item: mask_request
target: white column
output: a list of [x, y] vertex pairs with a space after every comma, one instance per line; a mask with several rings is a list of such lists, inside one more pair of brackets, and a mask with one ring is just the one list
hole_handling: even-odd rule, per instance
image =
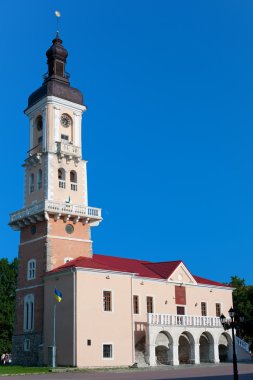
[[33, 136], [34, 128], [33, 130], [34, 126], [34, 120], [33, 116], [30, 120], [30, 149], [34, 148], [33, 147]]
[[155, 351], [155, 345], [150, 345], [146, 348], [148, 348], [148, 361], [150, 366], [155, 366], [157, 365]]
[[200, 345], [196, 343], [195, 342], [194, 349], [194, 356], [195, 357], [191, 358], [193, 363], [196, 364], [200, 364], [200, 356], [199, 347]]
[[60, 120], [59, 116], [60, 112], [60, 108], [59, 108], [55, 106], [54, 107], [54, 132], [53, 141], [60, 141], [60, 136], [59, 132]]
[[219, 363], [220, 362], [219, 355], [219, 346], [218, 344], [214, 344], [214, 353], [213, 351], [214, 357], [209, 359], [211, 360], [211, 361], [215, 363]]
[[81, 124], [80, 122], [81, 118], [81, 114], [78, 112], [74, 112], [74, 117], [73, 134], [73, 144], [76, 146], [81, 147]]
[[43, 151], [46, 151], [47, 147], [47, 108], [46, 106], [43, 110], [42, 114], [43, 130], [43, 143], [42, 147]]
[[178, 350], [178, 344], [173, 344], [172, 346], [173, 354], [172, 365], [179, 365]]

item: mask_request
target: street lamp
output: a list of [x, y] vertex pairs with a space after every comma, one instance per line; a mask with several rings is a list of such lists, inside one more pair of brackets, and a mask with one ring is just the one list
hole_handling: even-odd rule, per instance
[[[237, 360], [235, 346], [235, 337], [234, 330], [239, 327], [238, 323], [235, 322], [235, 318], [236, 314], [235, 310], [231, 307], [229, 311], [228, 312], [231, 319], [231, 321], [227, 321], [226, 317], [222, 314], [220, 317], [220, 321], [225, 331], [226, 330], [232, 329], [232, 334], [233, 352], [233, 364], [234, 380], [238, 380], [238, 375]], [[239, 316], [239, 321], [242, 322], [243, 322], [244, 318], [245, 317]]]

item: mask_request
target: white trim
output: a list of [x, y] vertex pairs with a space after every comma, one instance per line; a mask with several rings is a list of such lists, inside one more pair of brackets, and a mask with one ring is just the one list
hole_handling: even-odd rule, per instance
[[59, 106], [63, 106], [72, 110], [74, 109], [75, 110], [83, 112], [88, 108], [84, 105], [82, 105], [53, 96], [47, 96], [41, 99], [41, 100], [25, 110], [25, 114], [29, 116], [29, 115], [34, 113], [39, 109], [41, 109], [44, 105], [49, 104], [54, 104]]
[[[102, 355], [102, 360], [114, 360], [114, 344], [111, 342], [103, 342], [102, 345], [102, 353], [101, 357]], [[111, 345], [112, 347], [112, 356], [107, 358], [103, 356], [103, 346], [106, 345]]]
[[34, 121], [34, 117], [31, 117], [30, 120], [30, 124], [29, 122], [30, 126], [30, 148], [28, 149], [32, 149], [33, 147], [33, 136], [34, 132], [33, 130], [34, 126], [33, 125]]
[[42, 112], [42, 127], [43, 125], [42, 134], [43, 138], [42, 145], [42, 150], [45, 151], [47, 150], [47, 106], [45, 107], [44, 108]]
[[[114, 291], [112, 289], [104, 288], [102, 290], [102, 312], [107, 313], [113, 313], [114, 311]], [[105, 290], [107, 292], [111, 292], [111, 310], [104, 310], [104, 294]]]
[[[168, 281], [171, 282], [171, 281], [173, 282], [176, 280], [170, 280], [171, 276], [172, 278], [173, 276], [177, 270], [181, 267], [181, 268], [185, 273], [191, 280], [193, 284], [197, 284], [196, 280], [194, 278], [187, 268], [186, 267], [182, 261], [171, 274], [168, 278]], [[182, 281], [179, 281], [179, 283], [182, 283]]]
[[59, 129], [60, 121], [60, 108], [59, 108], [55, 106], [53, 107], [54, 111], [54, 129], [53, 127], [54, 132], [53, 141], [60, 141], [59, 133], [60, 127]]
[[44, 235], [40, 237], [37, 237], [39, 238], [29, 240], [25, 242], [20, 243], [20, 247], [21, 246], [31, 243], [41, 240], [45, 238], [59, 239], [64, 240], [74, 241], [83, 242], [91, 243], [94, 241], [87, 239], [71, 238], [59, 236], [49, 235]]
[[37, 287], [42, 287], [45, 285], [43, 284], [37, 284], [39, 285], [35, 285], [21, 288], [17, 288], [16, 291], [17, 292], [26, 290], [30, 289], [39, 288]]

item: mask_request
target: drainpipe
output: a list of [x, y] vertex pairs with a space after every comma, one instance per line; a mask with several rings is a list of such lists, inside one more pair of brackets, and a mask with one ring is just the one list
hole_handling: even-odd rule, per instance
[[135, 362], [135, 352], [134, 335], [134, 328], [133, 311], [133, 279], [134, 275], [131, 275], [131, 318], [132, 334], [132, 364], [136, 363]]
[[75, 367], [77, 366], [76, 353], [76, 315], [76, 269], [75, 267], [73, 268], [72, 266], [71, 271], [73, 275], [73, 314], [73, 366]]

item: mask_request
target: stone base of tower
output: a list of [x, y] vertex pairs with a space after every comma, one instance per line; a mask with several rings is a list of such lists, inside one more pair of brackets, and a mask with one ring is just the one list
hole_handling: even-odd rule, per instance
[[42, 334], [38, 333], [29, 333], [31, 334], [18, 335], [14, 335], [12, 341], [12, 347], [13, 345], [12, 354], [12, 364], [16, 365], [35, 366], [39, 366], [43, 365], [43, 351], [42, 338]]

